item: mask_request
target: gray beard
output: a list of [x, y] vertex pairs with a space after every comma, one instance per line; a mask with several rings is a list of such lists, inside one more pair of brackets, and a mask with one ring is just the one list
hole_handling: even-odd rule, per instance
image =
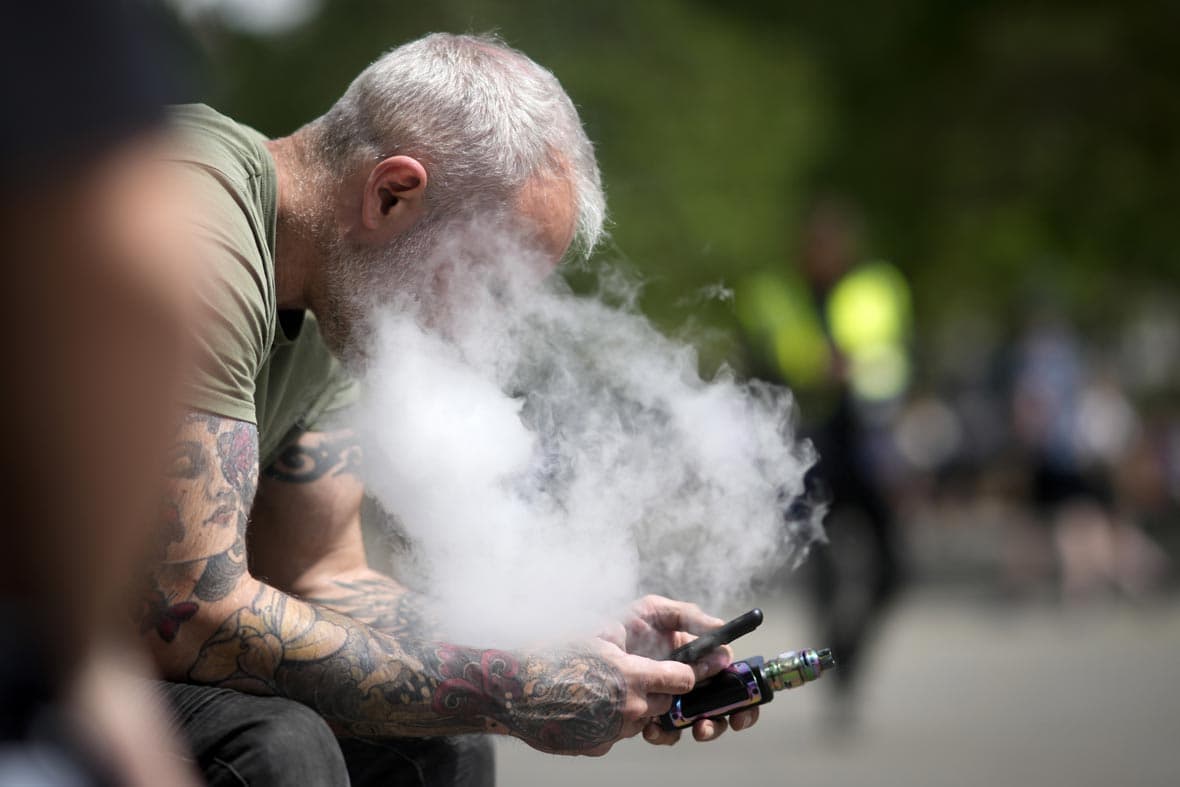
[[419, 225], [380, 248], [356, 245], [337, 237], [329, 246], [324, 258], [325, 289], [323, 303], [316, 315], [324, 341], [332, 353], [355, 374], [364, 369], [370, 348], [372, 320], [378, 309], [388, 308], [420, 313], [423, 302], [430, 299], [437, 237], [435, 223], [425, 218]]
[[519, 285], [528, 270], [548, 267], [530, 258], [537, 254], [504, 230], [495, 217], [484, 221], [458, 218], [444, 219], [428, 215], [411, 229], [380, 248], [355, 245], [339, 237], [330, 242], [324, 260], [325, 288], [322, 309], [316, 312], [327, 347], [355, 374], [363, 372], [371, 352], [373, 318], [381, 311], [393, 311], [411, 317], [425, 330], [445, 337], [476, 329], [480, 309], [505, 304], [521, 294]]

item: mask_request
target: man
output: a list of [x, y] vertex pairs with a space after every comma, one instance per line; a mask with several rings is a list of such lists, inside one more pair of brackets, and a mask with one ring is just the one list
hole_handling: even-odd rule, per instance
[[[498, 224], [556, 263], [575, 239], [590, 247], [602, 228], [603, 202], [593, 151], [569, 99], [551, 74], [494, 39], [436, 34], [390, 52], [363, 72], [328, 113], [286, 138], [270, 141], [205, 107], [181, 108], [176, 123], [190, 143], [180, 162], [200, 196], [195, 215], [210, 287], [199, 337], [203, 355], [174, 457], [163, 556], [149, 579], [141, 627], [166, 678], [168, 695], [210, 783], [291, 784], [491, 784], [491, 747], [481, 733], [510, 734], [545, 752], [602, 754], [617, 740], [641, 732], [654, 743], [676, 740], [649, 722], [698, 679], [721, 668], [730, 655], [724, 651], [693, 667], [643, 658], [630, 650], [655, 655], [720, 622], [689, 605], [651, 597], [639, 604], [623, 635], [561, 652], [512, 653], [463, 647], [434, 640], [412, 593], [366, 564], [359, 521], [363, 484], [352, 474], [359, 452], [347, 430], [332, 427], [332, 414], [348, 405], [353, 389], [339, 361], [361, 359], [367, 306], [399, 299], [420, 305], [428, 317], [443, 313], [462, 269], [426, 265], [454, 229], [475, 218]], [[726, 723], [706, 721], [693, 730], [699, 740], [720, 735]], [[732, 721], [740, 729], [755, 720], [747, 713]]]
[[902, 582], [903, 569], [897, 546], [896, 523], [879, 457], [885, 414], [901, 400], [911, 380], [908, 347], [912, 319], [908, 284], [897, 267], [882, 261], [860, 261], [860, 221], [855, 211], [837, 201], [819, 201], [804, 222], [798, 272], [786, 275], [765, 273], [747, 278], [739, 288], [738, 311], [763, 377], [788, 383], [802, 404], [805, 431], [816, 445], [820, 459], [805, 479], [809, 495], [830, 505], [825, 522], [830, 543], [818, 545], [808, 564], [817, 623], [842, 665], [834, 681], [833, 722], [844, 727], [855, 722], [855, 693], [866, 646]]

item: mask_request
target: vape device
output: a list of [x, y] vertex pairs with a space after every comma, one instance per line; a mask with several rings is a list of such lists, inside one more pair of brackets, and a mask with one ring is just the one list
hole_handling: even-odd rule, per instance
[[708, 680], [698, 685], [689, 693], [676, 697], [669, 712], [659, 718], [660, 725], [667, 730], [675, 730], [691, 726], [698, 719], [716, 717], [772, 701], [775, 692], [796, 687], [818, 679], [826, 671], [837, 665], [829, 649], [784, 652], [771, 660], [755, 657], [732, 663], [724, 670]]

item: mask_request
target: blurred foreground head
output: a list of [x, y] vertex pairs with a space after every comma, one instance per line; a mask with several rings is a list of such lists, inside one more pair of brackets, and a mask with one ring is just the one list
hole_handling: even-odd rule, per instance
[[174, 394], [183, 360], [188, 268], [178, 219], [184, 206], [159, 158], [167, 143], [162, 131], [166, 68], [149, 48], [157, 43], [154, 18], [138, 4], [53, 0], [6, 5], [6, 45], [0, 49], [0, 94], [7, 111], [0, 135], [0, 243], [3, 250], [4, 308], [0, 309], [6, 376], [0, 399], [5, 426], [0, 478], [0, 615], [9, 623], [4, 636], [11, 646], [28, 646], [52, 681], [65, 682], [122, 605], [121, 595], [144, 550], [155, 511], [157, 482], [172, 427]]
[[155, 51], [159, 21], [142, 3], [42, 0], [5, 5], [2, 24], [7, 34], [0, 52], [0, 94], [7, 116], [0, 128], [0, 243], [5, 299], [0, 313], [5, 381], [0, 393], [5, 443], [0, 465], [0, 781], [5, 784], [191, 784], [180, 760], [168, 755], [170, 734], [154, 703], [128, 674], [136, 668], [136, 654], [109, 647], [124, 629], [125, 596], [151, 539], [166, 448], [173, 433], [190, 291], [180, 219], [186, 204], [159, 160], [169, 144], [161, 132], [167, 68]]
[[313, 287], [319, 303], [312, 303], [329, 343], [338, 351], [354, 345], [350, 338], [372, 301], [385, 302], [395, 297], [425, 306], [428, 313], [454, 307], [454, 289], [484, 257], [501, 255], [509, 244], [517, 263], [540, 278], [572, 247], [588, 252], [602, 233], [605, 204], [594, 153], [573, 104], [551, 72], [492, 37], [434, 34], [390, 51], [363, 71], [330, 110], [291, 137], [309, 181], [292, 188], [315, 191], [301, 199], [304, 225], [313, 228], [325, 262]]

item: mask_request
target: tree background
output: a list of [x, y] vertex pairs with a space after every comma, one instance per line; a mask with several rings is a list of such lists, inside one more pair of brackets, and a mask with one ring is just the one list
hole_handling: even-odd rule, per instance
[[932, 0], [844, 3], [750, 0], [602, 0], [574, 3], [545, 0], [434, 0], [428, 3], [363, 0], [302, 1], [303, 17], [285, 29], [246, 30], [215, 4], [198, 3], [191, 21], [204, 54], [207, 101], [267, 134], [283, 134], [325, 110], [362, 68], [386, 49], [430, 31], [494, 31], [554, 71], [577, 103], [598, 149], [609, 197], [612, 240], [602, 253], [633, 267], [646, 283], [641, 307], [665, 329], [690, 329], [710, 367], [723, 359], [742, 366], [731, 303], [700, 296], [711, 285], [730, 285], [748, 271], [790, 267], [805, 208], [820, 196], [834, 195], [859, 207], [866, 222], [865, 254], [895, 262], [913, 282], [920, 356], [967, 324], [983, 323], [1002, 336], [1033, 298], [1049, 297], [1092, 337], [1109, 337], [1141, 304], [1171, 300], [1177, 269], [1174, 214], [1180, 191], [1180, 100], [1174, 32], [1180, 25], [1180, 4]]

